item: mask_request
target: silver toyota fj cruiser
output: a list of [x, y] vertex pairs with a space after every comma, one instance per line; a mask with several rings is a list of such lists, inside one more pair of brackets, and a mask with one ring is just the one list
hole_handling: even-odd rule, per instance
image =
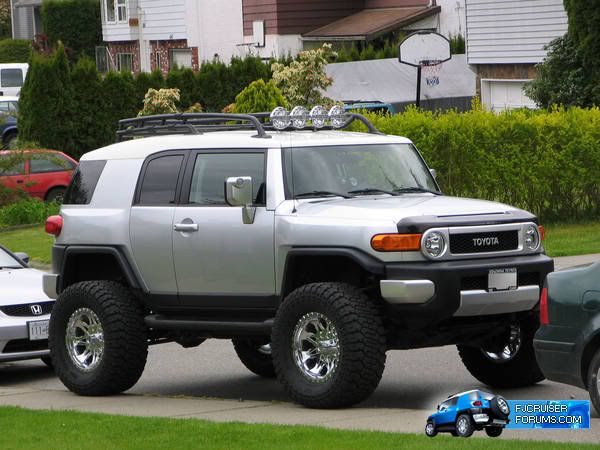
[[[494, 387], [525, 386], [544, 379], [533, 354], [532, 339], [538, 324], [536, 309], [542, 282], [554, 262], [543, 253], [541, 230], [533, 214], [500, 203], [443, 196], [433, 174], [409, 139], [380, 134], [363, 116], [315, 107], [310, 113], [302, 108], [253, 115], [189, 114], [144, 117], [120, 121], [119, 143], [85, 154], [68, 189], [59, 215], [48, 218], [47, 231], [55, 235], [51, 273], [44, 276], [44, 292], [57, 300], [50, 320], [49, 343], [53, 364], [60, 379], [72, 391], [82, 395], [111, 395], [128, 389], [137, 382], [145, 366], [148, 345], [175, 341], [186, 347], [197, 346], [208, 338], [231, 339], [242, 362], [257, 375], [278, 378], [294, 401], [315, 408], [347, 407], [371, 395], [381, 379], [388, 350], [456, 344], [464, 365], [479, 381]], [[357, 119], [367, 126], [369, 133], [338, 131]]]

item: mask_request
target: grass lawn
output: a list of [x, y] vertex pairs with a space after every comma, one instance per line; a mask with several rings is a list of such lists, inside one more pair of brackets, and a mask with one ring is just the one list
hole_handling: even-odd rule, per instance
[[32, 260], [47, 264], [51, 264], [51, 249], [54, 238], [45, 233], [43, 225], [37, 227], [17, 229], [9, 231], [0, 232], [0, 245], [5, 247], [14, 252], [24, 252], [28, 254]]
[[[600, 253], [600, 222], [596, 223], [546, 225], [546, 239], [544, 244], [548, 254], [553, 257], [579, 255], [583, 254]], [[51, 247], [54, 239], [45, 233], [43, 225], [36, 227], [0, 232], [0, 244], [13, 251], [22, 251], [28, 253], [32, 260], [47, 264], [51, 263]]]
[[448, 435], [440, 435], [432, 439], [423, 435], [333, 430], [314, 427], [246, 424], [236, 423], [216, 423], [194, 419], [143, 418], [73, 412], [51, 411], [35, 411], [12, 407], [0, 407], [0, 423], [2, 427], [0, 442], [2, 449], [136, 449], [290, 449], [415, 449], [474, 449], [483, 448], [487, 450], [504, 449], [538, 449], [542, 450], [561, 449], [579, 449], [589, 447], [579, 443], [571, 444], [545, 442], [497, 440], [485, 437], [453, 438]]

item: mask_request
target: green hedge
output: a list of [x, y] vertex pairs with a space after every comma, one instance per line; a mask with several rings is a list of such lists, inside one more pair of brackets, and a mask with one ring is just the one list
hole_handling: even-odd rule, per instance
[[2, 39], [0, 42], [0, 63], [26, 63], [30, 57], [32, 48], [31, 46], [31, 42], [27, 40], [15, 39]]
[[451, 112], [442, 114], [409, 109], [406, 113], [394, 116], [368, 115], [374, 124], [384, 133], [407, 136], [416, 144], [430, 166], [437, 170], [439, 183], [445, 192], [452, 195], [481, 198], [502, 202], [532, 211], [545, 221], [570, 221], [600, 218], [600, 108], [582, 109], [576, 108], [533, 111], [521, 110], [497, 114], [477, 109], [464, 113]]
[[5, 227], [28, 224], [35, 224], [44, 223], [47, 217], [57, 214], [61, 205], [53, 202], [48, 203], [35, 198], [26, 198], [0, 208], [0, 229]]

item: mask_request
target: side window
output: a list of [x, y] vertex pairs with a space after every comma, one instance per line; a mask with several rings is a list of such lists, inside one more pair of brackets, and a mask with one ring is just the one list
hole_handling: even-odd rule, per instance
[[2, 87], [21, 87], [23, 84], [23, 74], [22, 69], [0, 69], [0, 80]]
[[138, 205], [166, 205], [175, 203], [177, 182], [184, 157], [183, 155], [167, 155], [154, 158], [147, 163], [140, 190]]
[[25, 172], [25, 163], [26, 162], [22, 161], [17, 163], [14, 166], [4, 170], [0, 169], [0, 176], [10, 176], [23, 175]]
[[41, 155], [34, 159], [30, 160], [30, 173], [41, 173], [58, 172], [72, 170], [74, 168], [72, 163], [61, 155], [48, 154], [50, 155]]
[[0, 102], [0, 113], [4, 114], [8, 114], [9, 113], [10, 103], [11, 102]]
[[106, 164], [105, 160], [94, 160], [90, 161], [82, 161], [73, 175], [71, 182], [68, 187], [62, 204], [88, 204], [90, 203], [98, 181]]
[[219, 153], [211, 154], [201, 153], [196, 156], [192, 178], [189, 199], [189, 204], [208, 205], [225, 205], [224, 190], [224, 184], [227, 177], [242, 176], [248, 176], [252, 177], [254, 204], [259, 205], [266, 205], [265, 164], [265, 153]]

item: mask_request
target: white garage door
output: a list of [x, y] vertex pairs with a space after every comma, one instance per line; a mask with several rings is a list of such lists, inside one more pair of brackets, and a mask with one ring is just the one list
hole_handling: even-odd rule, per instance
[[523, 88], [527, 80], [482, 80], [482, 103], [489, 109], [495, 111], [500, 111], [508, 109], [520, 108], [524, 107], [529, 108], [536, 108], [536, 103], [524, 94]]

